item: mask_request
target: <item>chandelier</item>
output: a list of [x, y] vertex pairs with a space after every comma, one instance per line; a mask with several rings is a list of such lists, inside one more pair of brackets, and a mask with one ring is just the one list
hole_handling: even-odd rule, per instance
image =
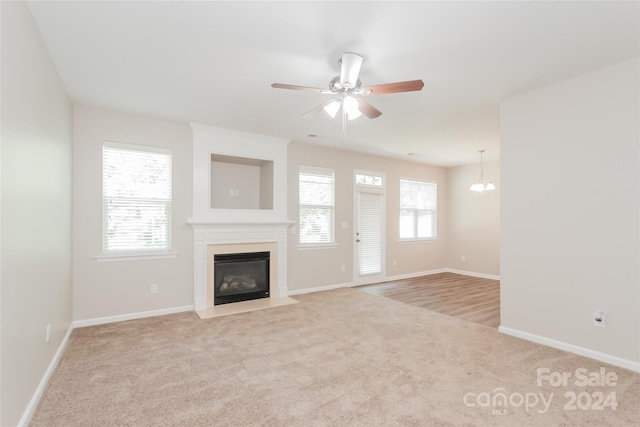
[[485, 150], [479, 150], [480, 156], [480, 177], [478, 181], [470, 186], [470, 190], [473, 191], [480, 192], [494, 190], [496, 189], [495, 185], [490, 181], [485, 185], [483, 179], [483, 165], [482, 160], [483, 154]]

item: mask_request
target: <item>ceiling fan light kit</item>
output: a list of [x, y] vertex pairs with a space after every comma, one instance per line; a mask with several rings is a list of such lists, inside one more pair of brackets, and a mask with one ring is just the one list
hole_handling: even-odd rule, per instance
[[342, 107], [349, 120], [353, 120], [363, 115], [359, 109], [359, 104], [357, 100], [351, 96], [344, 96], [342, 100]]
[[326, 104], [323, 108], [328, 115], [332, 118], [335, 118], [336, 115], [341, 106], [340, 102], [336, 100], [332, 100], [330, 103]]
[[335, 118], [339, 110], [342, 109], [343, 127], [346, 119], [353, 120], [363, 115], [371, 119], [379, 117], [382, 113], [367, 101], [359, 97], [382, 94], [415, 91], [420, 91], [425, 84], [420, 80], [415, 80], [362, 87], [359, 75], [362, 63], [364, 58], [358, 54], [347, 52], [338, 61], [340, 68], [340, 75], [331, 79], [329, 83], [329, 89], [325, 89], [278, 83], [270, 85], [274, 88], [307, 91], [337, 96], [333, 99], [325, 102], [302, 115], [306, 118], [314, 115], [323, 109], [331, 118]]

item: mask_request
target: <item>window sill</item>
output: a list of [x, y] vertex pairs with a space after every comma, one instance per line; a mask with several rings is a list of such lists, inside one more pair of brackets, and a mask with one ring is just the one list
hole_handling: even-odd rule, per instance
[[166, 253], [134, 254], [102, 255], [93, 257], [98, 262], [110, 262], [131, 261], [144, 260], [167, 259], [172, 259], [177, 257], [178, 252], [168, 252]]
[[309, 250], [328, 249], [334, 249], [338, 247], [338, 244], [334, 243], [328, 243], [326, 244], [308, 244], [298, 245], [297, 248], [299, 250]]
[[399, 239], [398, 238], [397, 243], [401, 244], [406, 243], [414, 243], [433, 242], [441, 240], [438, 238], [417, 238], [415, 239]]

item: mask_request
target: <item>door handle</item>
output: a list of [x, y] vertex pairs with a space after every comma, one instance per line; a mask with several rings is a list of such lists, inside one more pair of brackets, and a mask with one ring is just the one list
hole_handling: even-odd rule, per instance
[[356, 239], [356, 242], [360, 242], [360, 239]]

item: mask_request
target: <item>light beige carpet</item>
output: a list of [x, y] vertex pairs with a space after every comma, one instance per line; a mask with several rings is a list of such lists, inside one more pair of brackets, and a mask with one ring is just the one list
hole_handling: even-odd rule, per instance
[[[497, 330], [352, 289], [343, 289], [298, 296], [299, 304], [201, 321], [193, 312], [76, 329], [58, 367], [53, 375], [33, 419], [32, 426], [424, 426], [495, 425], [524, 426], [621, 426], [637, 424], [640, 416], [640, 374], [500, 334]], [[616, 386], [578, 386], [574, 372], [581, 368], [598, 376], [601, 368], [617, 376]], [[537, 368], [548, 369], [549, 374], [569, 372], [572, 376], [566, 386], [537, 385]], [[564, 408], [571, 403], [571, 392], [576, 396], [575, 410]], [[617, 409], [610, 408], [615, 396]]]

